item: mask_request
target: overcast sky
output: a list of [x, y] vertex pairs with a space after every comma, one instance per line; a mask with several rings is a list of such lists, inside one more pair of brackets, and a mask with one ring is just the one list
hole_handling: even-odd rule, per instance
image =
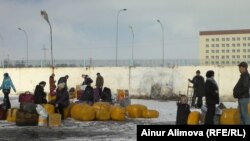
[[[42, 48], [45, 47], [50, 49], [50, 37], [49, 26], [40, 14], [41, 9], [47, 11], [53, 32], [53, 47], [55, 59], [115, 59], [116, 27], [116, 22], [117, 14], [120, 9], [126, 8], [127, 10], [120, 13], [119, 17], [118, 52], [118, 59], [131, 59], [132, 35], [129, 25], [133, 26], [134, 34], [134, 59], [162, 59], [162, 33], [160, 25], [157, 21], [158, 18], [164, 27], [165, 43], [165, 58], [178, 59], [198, 59], [199, 31], [210, 30], [250, 29], [250, 0], [0, 0], [0, 49], [5, 48], [5, 59], [8, 53], [11, 59], [22, 59], [26, 57], [26, 41], [24, 33], [16, 28], [20, 27], [26, 31], [28, 35], [29, 45], [29, 59], [44, 59]], [[50, 50], [47, 50], [47, 58], [49, 58]]]

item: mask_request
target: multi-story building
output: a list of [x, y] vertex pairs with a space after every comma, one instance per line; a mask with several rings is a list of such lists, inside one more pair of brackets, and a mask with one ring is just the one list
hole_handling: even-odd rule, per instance
[[250, 29], [242, 29], [240, 30], [229, 30], [207, 31], [200, 31], [199, 40], [199, 46], [200, 64], [203, 65], [234, 65], [238, 64], [242, 61], [246, 61], [249, 65], [250, 63]]

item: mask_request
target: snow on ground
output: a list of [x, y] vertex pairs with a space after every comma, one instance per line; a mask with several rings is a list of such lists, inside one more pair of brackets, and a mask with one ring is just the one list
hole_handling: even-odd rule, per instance
[[[103, 122], [101, 121], [97, 121], [85, 122], [77, 121], [71, 118], [65, 119], [60, 127], [19, 127], [14, 124], [16, 123], [9, 123], [6, 121], [0, 121], [0, 141], [19, 140], [32, 140], [36, 141], [37, 140], [41, 141], [54, 140], [74, 141], [97, 140], [101, 140], [128, 141], [132, 141], [136, 140], [136, 125], [163, 124], [167, 125], [171, 124], [175, 124], [176, 114], [177, 109], [175, 101], [162, 101], [152, 100], [132, 99], [131, 104], [142, 104], [148, 107], [148, 109], [153, 109], [158, 110], [160, 114], [159, 118], [155, 119], [131, 119], [127, 118], [126, 121], [121, 122], [111, 121], [107, 121]], [[11, 101], [12, 107], [19, 107], [18, 97], [11, 97]], [[237, 107], [237, 103], [225, 102], [226, 107]], [[2, 101], [2, 98], [0, 98], [0, 101]]]

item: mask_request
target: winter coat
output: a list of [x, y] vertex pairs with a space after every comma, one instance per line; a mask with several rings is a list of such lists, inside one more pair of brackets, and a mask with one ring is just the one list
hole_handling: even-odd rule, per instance
[[193, 83], [194, 93], [195, 96], [197, 97], [201, 97], [205, 96], [205, 82], [203, 77], [201, 76], [197, 76], [193, 77], [193, 79], [189, 82]]
[[67, 78], [65, 77], [60, 77], [58, 81], [58, 84], [63, 83], [65, 83], [65, 88], [68, 89], [67, 84]]
[[57, 89], [56, 94], [56, 102], [55, 103], [59, 105], [63, 105], [61, 106], [66, 107], [68, 106], [70, 102], [69, 101], [69, 96], [68, 92], [66, 88], [65, 88], [61, 90]]
[[93, 81], [90, 77], [86, 76], [84, 79], [84, 82], [81, 84], [84, 85], [90, 86]]
[[84, 92], [81, 96], [79, 100], [82, 101], [89, 103], [93, 103], [93, 98], [94, 92], [92, 87], [91, 86], [87, 86], [84, 91]]
[[5, 77], [3, 80], [2, 84], [0, 88], [0, 91], [2, 89], [4, 93], [4, 90], [11, 90], [11, 88], [16, 92], [15, 86], [14, 86], [10, 77]]
[[44, 88], [42, 86], [38, 85], [37, 85], [35, 89], [34, 94], [35, 104], [46, 104], [47, 102], [46, 97], [46, 93], [44, 92]]
[[209, 77], [206, 81], [205, 86], [205, 91], [206, 103], [209, 104], [219, 104], [219, 91], [218, 87], [216, 83], [213, 79], [209, 79]]
[[102, 76], [98, 76], [96, 79], [96, 87], [100, 88], [103, 87], [104, 81], [103, 77]]
[[187, 125], [188, 116], [190, 112], [190, 106], [187, 104], [177, 103], [177, 112], [176, 121], [176, 125]]
[[50, 91], [54, 91], [52, 90], [56, 89], [55, 80], [54, 81], [54, 76], [50, 76], [49, 80], [50, 90]]
[[234, 98], [249, 98], [249, 89], [250, 81], [250, 77], [248, 72], [241, 74], [239, 79], [233, 90], [233, 94]]

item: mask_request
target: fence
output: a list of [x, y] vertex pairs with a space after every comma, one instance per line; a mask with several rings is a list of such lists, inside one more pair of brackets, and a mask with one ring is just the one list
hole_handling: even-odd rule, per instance
[[[158, 67], [163, 66], [167, 67], [184, 66], [206, 66], [210, 65], [217, 66], [230, 66], [239, 64], [239, 62], [244, 61], [248, 62], [248, 64], [250, 64], [250, 60], [239, 60], [235, 59], [229, 60], [219, 60], [221, 59], [213, 60], [209, 60], [189, 59], [168, 59], [164, 60], [164, 65], [162, 64], [162, 60], [158, 59], [139, 60], [139, 59], [133, 61], [131, 60], [118, 60], [116, 66], [116, 61], [114, 60], [97, 60], [90, 59], [86, 60], [54, 60], [54, 66], [57, 67], [116, 67], [114, 66], [121, 67], [125, 67], [129, 66], [134, 67]], [[4, 63], [2, 60], [0, 67], [3, 68], [12, 68], [33, 67], [50, 67], [51, 65], [51, 61], [37, 60], [29, 60], [28, 65], [27, 65], [25, 61], [21, 60], [10, 60], [6, 61], [5, 59]]]

